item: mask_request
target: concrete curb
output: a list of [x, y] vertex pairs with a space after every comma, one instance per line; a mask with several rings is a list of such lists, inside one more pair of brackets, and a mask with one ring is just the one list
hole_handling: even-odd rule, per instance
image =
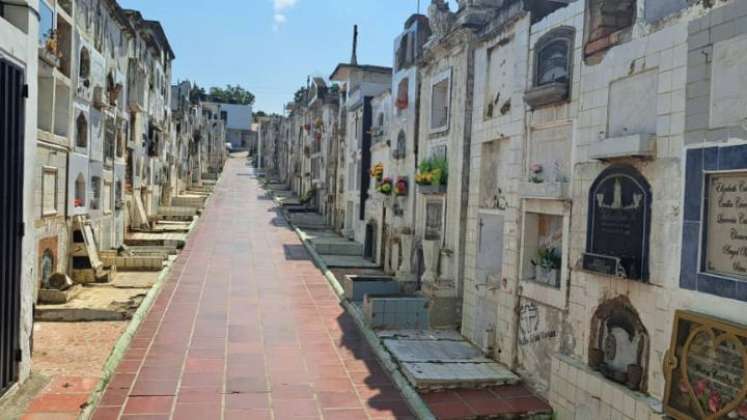
[[344, 292], [342, 286], [320, 256], [314, 249], [305, 233], [295, 226], [288, 222], [300, 239], [316, 265], [324, 275], [328, 282], [335, 292], [339, 301], [345, 309], [353, 318], [357, 326], [374, 352], [377, 358], [391, 379], [402, 394], [406, 402], [414, 414], [421, 420], [435, 420], [435, 417], [417, 392], [404, 377], [390, 355], [383, 346], [375, 333], [366, 323], [362, 313], [352, 304], [344, 298]]
[[[102, 371], [103, 375], [95, 390], [89, 397], [78, 418], [80, 420], [89, 420], [92, 416], [112, 377], [123, 358], [124, 354], [129, 347], [135, 334], [150, 311], [156, 299], [160, 294], [172, 270], [173, 263], [162, 270], [156, 282], [134, 314], [124, 333], [119, 338], [115, 344], [111, 353], [104, 366]], [[185, 247], [204, 215], [204, 212], [199, 216], [190, 225], [190, 230], [187, 234], [185, 241]], [[205, 205], [202, 209], [206, 209], [213, 196], [212, 193], [205, 201]]]

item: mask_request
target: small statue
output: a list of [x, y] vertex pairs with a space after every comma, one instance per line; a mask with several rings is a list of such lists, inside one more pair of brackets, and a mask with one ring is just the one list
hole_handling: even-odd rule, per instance
[[450, 11], [448, 3], [444, 0], [432, 0], [431, 4], [428, 9], [429, 22], [435, 37], [439, 38], [447, 34], [451, 29], [455, 21], [455, 15]]

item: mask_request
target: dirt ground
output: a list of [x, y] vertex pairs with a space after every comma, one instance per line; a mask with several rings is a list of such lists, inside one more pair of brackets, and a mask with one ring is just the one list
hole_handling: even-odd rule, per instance
[[98, 383], [104, 366], [116, 342], [128, 326], [128, 321], [109, 322], [65, 323], [61, 322], [35, 322], [34, 329], [33, 370], [31, 376], [12, 397], [0, 407], [0, 420], [55, 418], [59, 419], [78, 418], [71, 413], [86, 401]]

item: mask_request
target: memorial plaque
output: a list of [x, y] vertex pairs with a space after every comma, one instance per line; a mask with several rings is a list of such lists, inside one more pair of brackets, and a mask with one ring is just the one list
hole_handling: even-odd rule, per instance
[[706, 194], [707, 206], [705, 247], [706, 251], [706, 271], [715, 274], [724, 275], [730, 277], [747, 278], [747, 172], [712, 175], [708, 176], [708, 189]]
[[587, 251], [582, 260], [583, 269], [635, 280], [648, 280], [648, 261], [651, 195], [650, 188], [645, 179], [632, 167], [622, 166], [613, 166], [602, 173], [592, 186], [589, 197], [589, 214], [587, 240]]
[[663, 367], [666, 379], [664, 403], [665, 410], [668, 415], [679, 420], [703, 419], [708, 420], [724, 419], [747, 420], [747, 327], [688, 311], [676, 311], [674, 326], [670, 348], [665, 354]]

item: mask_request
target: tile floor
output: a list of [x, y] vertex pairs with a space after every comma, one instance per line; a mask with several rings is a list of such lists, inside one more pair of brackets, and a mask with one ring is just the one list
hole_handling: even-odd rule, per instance
[[411, 419], [407, 405], [376, 361], [352, 320], [343, 310], [325, 279], [315, 267], [295, 234], [282, 223], [254, 179], [245, 175], [250, 172], [243, 159], [231, 159], [196, 231], [175, 263], [169, 280], [140, 328], [95, 412], [94, 419], [256, 419]]

